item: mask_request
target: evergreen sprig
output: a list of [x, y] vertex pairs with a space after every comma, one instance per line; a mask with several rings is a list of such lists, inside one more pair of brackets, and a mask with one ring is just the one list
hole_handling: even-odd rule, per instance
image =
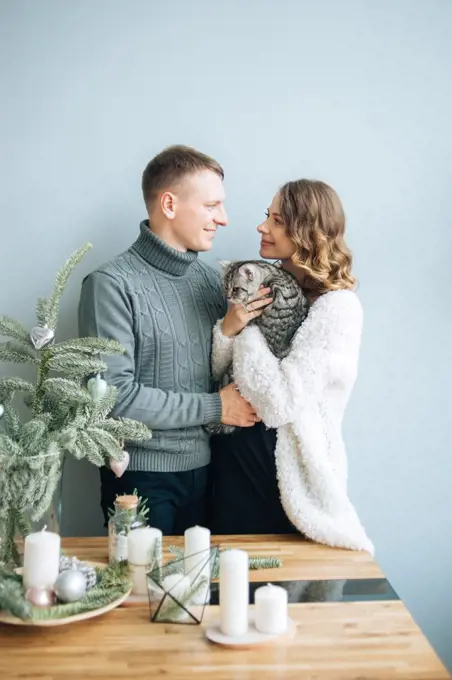
[[[282, 567], [282, 560], [275, 557], [249, 557], [249, 570], [273, 569]], [[173, 545], [168, 548], [169, 552], [175, 556], [174, 560], [170, 560], [165, 566], [165, 569], [169, 567], [174, 570], [168, 573], [176, 573], [183, 567], [184, 553], [184, 549]], [[219, 550], [212, 566], [211, 578], [215, 580], [219, 578], [220, 566], [220, 553], [231, 548], [226, 547]]]

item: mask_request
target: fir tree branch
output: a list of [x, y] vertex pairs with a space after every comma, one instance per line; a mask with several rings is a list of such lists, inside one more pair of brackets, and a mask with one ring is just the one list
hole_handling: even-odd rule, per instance
[[55, 280], [53, 292], [49, 300], [46, 312], [46, 324], [52, 329], [56, 328], [59, 311], [60, 301], [69, 278], [73, 270], [91, 248], [91, 244], [87, 243], [87, 244], [75, 252], [71, 255], [57, 274]]
[[112, 458], [115, 460], [121, 460], [123, 456], [123, 451], [118, 441], [110, 434], [101, 429], [93, 427], [88, 427], [85, 432], [98, 444], [106, 458]]
[[79, 352], [91, 355], [104, 354], [108, 355], [123, 354], [125, 349], [118, 341], [95, 337], [87, 337], [85, 338], [79, 338], [63, 341], [52, 346], [52, 351], [54, 354], [61, 353], [68, 353]]
[[0, 344], [0, 361], [15, 363], [29, 363], [36, 364], [38, 363], [38, 359], [32, 347], [29, 347], [17, 340], [13, 341], [9, 341]]
[[42, 327], [46, 326], [47, 322], [48, 310], [49, 301], [45, 298], [39, 297], [37, 301], [36, 310], [36, 316], [38, 324]]
[[78, 378], [80, 379], [92, 374], [102, 373], [106, 371], [107, 367], [105, 362], [76, 354], [78, 353], [69, 353], [62, 354], [57, 354], [49, 358], [48, 363], [48, 368], [59, 372], [63, 372], [70, 378]]
[[9, 401], [3, 401], [3, 403], [5, 410], [4, 414], [1, 420], [1, 425], [7, 435], [16, 440], [20, 437], [22, 426], [18, 412], [13, 407]]
[[70, 404], [88, 404], [93, 401], [87, 390], [83, 389], [76, 381], [63, 378], [48, 378], [43, 382], [42, 387], [43, 391], [52, 399]]
[[4, 378], [0, 378], [0, 397], [2, 401], [11, 396], [16, 392], [27, 392], [34, 393], [34, 385], [20, 378], [14, 378], [6, 377]]
[[0, 316], [0, 335], [13, 338], [24, 342], [29, 344], [30, 340], [29, 331], [17, 321], [7, 316]]
[[0, 433], [0, 456], [7, 456], [12, 458], [14, 457], [18, 457], [22, 455], [22, 449], [20, 445], [8, 436], [6, 434]]
[[31, 453], [35, 453], [42, 445], [43, 440], [47, 433], [47, 425], [42, 419], [34, 419], [24, 424], [21, 434], [20, 443], [24, 450]]
[[84, 452], [84, 456], [91, 463], [101, 468], [106, 462], [105, 458], [98, 443], [91, 438], [87, 432], [81, 430], [78, 434], [78, 439], [77, 446]]
[[91, 426], [97, 426], [105, 421], [105, 420], [112, 412], [116, 403], [117, 395], [117, 391], [115, 387], [108, 385], [107, 393], [97, 402], [93, 402], [93, 406], [88, 422]]
[[132, 441], [144, 441], [152, 438], [152, 433], [143, 423], [125, 418], [118, 418], [116, 419], [110, 419], [106, 420], [98, 426], [105, 431], [110, 433], [122, 439]]

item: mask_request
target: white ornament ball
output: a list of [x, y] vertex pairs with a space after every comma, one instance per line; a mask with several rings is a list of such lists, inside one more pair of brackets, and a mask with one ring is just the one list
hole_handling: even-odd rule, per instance
[[57, 597], [61, 602], [74, 602], [79, 600], [86, 594], [86, 579], [82, 572], [74, 569], [70, 569], [60, 572], [54, 586], [54, 590]]
[[4, 407], [1, 403], [0, 406], [0, 419], [4, 414]]
[[88, 379], [87, 387], [88, 391], [95, 402], [99, 401], [104, 397], [107, 392], [108, 388], [107, 382], [99, 376]]

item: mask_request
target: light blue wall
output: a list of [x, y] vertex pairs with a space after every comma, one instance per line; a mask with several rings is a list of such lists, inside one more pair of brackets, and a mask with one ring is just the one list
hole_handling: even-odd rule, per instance
[[[452, 471], [449, 418], [452, 375], [451, 322], [452, 246], [451, 138], [452, 110], [452, 5], [449, 0], [371, 2], [347, 0], [288, 1], [140, 0], [2, 0], [0, 7], [1, 120], [0, 133], [1, 221], [0, 310], [32, 324], [35, 298], [48, 292], [55, 271], [70, 252], [88, 240], [96, 246], [71, 281], [62, 309], [60, 338], [76, 332], [76, 303], [82, 275], [129, 245], [144, 214], [140, 193], [140, 174], [148, 159], [169, 142], [189, 143], [219, 158], [226, 170], [230, 227], [219, 235], [209, 259], [256, 256], [258, 244], [255, 228], [279, 183], [302, 175], [332, 182], [343, 198], [349, 218], [349, 240], [355, 254], [365, 321], [360, 377], [345, 422], [351, 469], [350, 492], [376, 543], [379, 562], [433, 644], [451, 667], [452, 593], [452, 530], [450, 490]], [[65, 485], [65, 533], [94, 535], [102, 530], [97, 502], [98, 484], [96, 471], [83, 464], [70, 466]]]

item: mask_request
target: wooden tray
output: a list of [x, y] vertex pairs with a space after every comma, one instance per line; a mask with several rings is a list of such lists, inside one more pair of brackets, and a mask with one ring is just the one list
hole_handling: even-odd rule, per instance
[[[4, 611], [0, 610], [0, 623], [19, 626], [48, 627], [60, 626], [86, 620], [100, 616], [120, 606], [129, 596], [131, 592], [131, 587], [127, 592], [107, 605], [90, 611], [62, 618], [49, 619], [41, 620], [23, 619], [14, 616]], [[97, 567], [106, 567], [107, 565], [96, 562], [87, 562], [90, 566]], [[20, 574], [22, 569], [15, 570]]]

